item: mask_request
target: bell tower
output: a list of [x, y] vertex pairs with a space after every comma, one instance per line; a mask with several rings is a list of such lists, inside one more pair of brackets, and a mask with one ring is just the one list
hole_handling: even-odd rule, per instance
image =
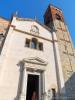
[[62, 65], [62, 69], [65, 82], [66, 93], [66, 97], [71, 100], [74, 99], [75, 99], [75, 57], [73, 44], [71, 40], [70, 34], [68, 30], [67, 25], [65, 23], [64, 17], [61, 9], [52, 5], [49, 5], [44, 15], [44, 24], [49, 27], [52, 31], [55, 30], [58, 42], [58, 43], [60, 54], [61, 61]]
[[45, 13], [44, 17], [44, 21], [45, 25], [46, 25], [52, 29], [53, 29], [53, 25], [55, 28], [59, 27], [60, 24], [57, 25], [59, 26], [55, 25], [55, 23], [59, 22], [57, 23], [62, 22], [64, 25], [64, 18], [62, 12], [62, 10], [52, 5], [49, 5]]

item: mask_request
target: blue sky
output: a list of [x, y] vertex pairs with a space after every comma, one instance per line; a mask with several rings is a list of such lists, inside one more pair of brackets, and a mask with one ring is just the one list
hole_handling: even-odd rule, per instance
[[[0, 0], [0, 16], [8, 19], [11, 19], [11, 17], [17, 10], [18, 14], [18, 17], [31, 18], [35, 18], [36, 15], [37, 20], [39, 20], [42, 24], [43, 22], [43, 16], [45, 11], [51, 0]], [[65, 20], [67, 24], [72, 38], [74, 45], [75, 48], [75, 0], [52, 0], [52, 3], [56, 6], [60, 7], [62, 9], [65, 19]]]

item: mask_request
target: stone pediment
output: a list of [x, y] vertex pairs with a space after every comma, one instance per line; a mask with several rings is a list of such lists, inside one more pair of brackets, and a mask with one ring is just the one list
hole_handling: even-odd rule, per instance
[[43, 65], [47, 65], [47, 62], [43, 60], [38, 57], [34, 57], [30, 58], [27, 58], [23, 59], [24, 62], [36, 64]]

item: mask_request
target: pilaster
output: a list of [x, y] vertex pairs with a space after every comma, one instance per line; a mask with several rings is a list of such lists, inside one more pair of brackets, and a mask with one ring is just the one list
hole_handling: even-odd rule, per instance
[[22, 89], [20, 97], [20, 100], [26, 100], [26, 95], [27, 83], [27, 78], [26, 67], [24, 67], [23, 72], [23, 78]]

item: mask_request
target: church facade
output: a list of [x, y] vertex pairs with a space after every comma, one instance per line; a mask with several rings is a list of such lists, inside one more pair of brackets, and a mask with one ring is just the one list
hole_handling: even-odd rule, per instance
[[[73, 55], [69, 55], [70, 53], [68, 53], [68, 55], [69, 57], [70, 58], [65, 57], [66, 54], [63, 54], [64, 46], [64, 41], [68, 42], [68, 47], [64, 47], [69, 49], [69, 45], [70, 46], [72, 46], [72, 42], [70, 40], [69, 32], [68, 34], [68, 38], [69, 40], [67, 40], [63, 39], [63, 32], [62, 31], [66, 30], [66, 36], [64, 36], [67, 39], [67, 31], [66, 29], [62, 29], [65, 27], [63, 23], [64, 21], [63, 16], [58, 16], [63, 12], [59, 9], [51, 5], [50, 4], [44, 16], [45, 21], [45, 25], [43, 25], [37, 21], [36, 20], [23, 18], [18, 18], [17, 16], [13, 16], [13, 18], [11, 22], [10, 21], [6, 21], [6, 28], [8, 31], [3, 31], [3, 33], [5, 32], [6, 36], [5, 34], [4, 38], [1, 43], [0, 60], [0, 100], [32, 100], [32, 99], [34, 95], [36, 96], [36, 100], [68, 100], [75, 99], [74, 95], [75, 91], [71, 89], [74, 87], [74, 76], [71, 80], [72, 84], [69, 82], [68, 81], [71, 77], [73, 72], [74, 75], [74, 70], [70, 70], [70, 67], [74, 68], [74, 64], [72, 66], [71, 63], [70, 62], [71, 56], [73, 57], [73, 61], [71, 62], [74, 62], [74, 53], [72, 50], [72, 52]], [[68, 69], [70, 73], [71, 71], [72, 73], [70, 74], [69, 72], [69, 77], [66, 73]], [[64, 59], [66, 63], [65, 65], [66, 66], [66, 70], [65, 68], [63, 64], [64, 64], [64, 61], [61, 60]], [[59, 26], [59, 21], [61, 25], [60, 29]], [[55, 13], [57, 17], [53, 17]], [[60, 41], [60, 37], [59, 39], [60, 36], [63, 40]], [[69, 59], [69, 62], [66, 62], [67, 59]], [[68, 67], [66, 64], [70, 64]], [[4, 22], [1, 22], [1, 26], [2, 24]], [[1, 35], [2, 33], [2, 32], [0, 33]], [[57, 29], [58, 26], [58, 31]], [[67, 82], [68, 84], [65, 83]]]

